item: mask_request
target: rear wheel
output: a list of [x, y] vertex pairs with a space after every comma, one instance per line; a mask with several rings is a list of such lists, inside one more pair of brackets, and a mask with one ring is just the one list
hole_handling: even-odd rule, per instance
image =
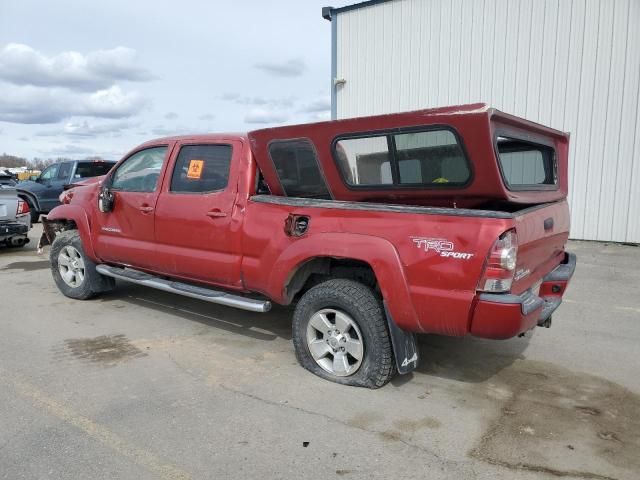
[[84, 252], [78, 230], [67, 230], [58, 234], [53, 242], [50, 253], [50, 258], [52, 274], [56, 284], [60, 290], [65, 296], [76, 299], [89, 299], [98, 293], [111, 290], [115, 285], [115, 280], [100, 274], [95, 269], [96, 265]]
[[386, 384], [395, 374], [395, 366], [391, 343], [384, 314], [380, 300], [369, 287], [351, 280], [341, 279], [333, 279], [320, 284], [307, 291], [296, 306], [293, 323], [293, 339], [298, 361], [304, 368], [321, 377], [342, 384], [372, 388], [378, 388]]

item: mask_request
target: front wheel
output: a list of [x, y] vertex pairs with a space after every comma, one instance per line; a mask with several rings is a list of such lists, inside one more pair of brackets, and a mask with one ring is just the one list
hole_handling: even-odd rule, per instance
[[65, 296], [76, 299], [89, 299], [98, 293], [111, 290], [115, 285], [115, 280], [100, 274], [96, 271], [96, 264], [85, 255], [80, 237], [77, 230], [66, 230], [57, 235], [51, 247], [50, 254], [51, 269], [54, 280], [59, 289]]
[[304, 368], [321, 377], [334, 382], [354, 386], [378, 388], [386, 384], [395, 375], [395, 366], [391, 342], [381, 302], [370, 288], [355, 281], [343, 279], [333, 279], [320, 284], [310, 289], [302, 296], [295, 309], [293, 323], [293, 339], [297, 359]]

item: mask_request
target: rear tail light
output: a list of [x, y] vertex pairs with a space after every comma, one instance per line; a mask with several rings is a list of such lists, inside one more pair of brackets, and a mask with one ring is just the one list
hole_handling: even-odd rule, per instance
[[19, 215], [26, 214], [30, 212], [30, 210], [27, 202], [23, 200], [19, 199], [18, 202], [17, 210], [16, 214]]
[[477, 288], [478, 291], [487, 292], [508, 292], [511, 288], [514, 276], [517, 260], [517, 236], [515, 230], [509, 230], [501, 235], [495, 242], [488, 255], [485, 264], [483, 274]]

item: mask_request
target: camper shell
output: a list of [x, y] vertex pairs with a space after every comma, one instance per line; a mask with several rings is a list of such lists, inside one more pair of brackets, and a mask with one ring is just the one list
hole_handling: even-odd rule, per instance
[[[568, 134], [500, 111], [483, 104], [466, 105], [263, 129], [249, 132], [252, 151], [272, 195], [318, 198], [359, 202], [393, 203], [440, 207], [493, 209], [510, 211], [532, 205], [563, 200], [567, 194]], [[296, 170], [297, 176], [286, 170]]]

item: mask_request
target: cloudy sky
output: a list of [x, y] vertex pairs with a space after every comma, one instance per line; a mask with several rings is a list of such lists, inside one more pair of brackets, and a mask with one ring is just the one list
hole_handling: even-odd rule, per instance
[[321, 7], [330, 4], [337, 8], [354, 1], [301, 0], [263, 1], [256, 0], [214, 1], [111, 0], [107, 2], [20, 0], [0, 0], [0, 151], [29, 158], [66, 156], [77, 158], [93, 155], [116, 159], [139, 143], [158, 136], [198, 132], [244, 131], [276, 124], [305, 122], [328, 118], [330, 74], [330, 23], [321, 17]]

